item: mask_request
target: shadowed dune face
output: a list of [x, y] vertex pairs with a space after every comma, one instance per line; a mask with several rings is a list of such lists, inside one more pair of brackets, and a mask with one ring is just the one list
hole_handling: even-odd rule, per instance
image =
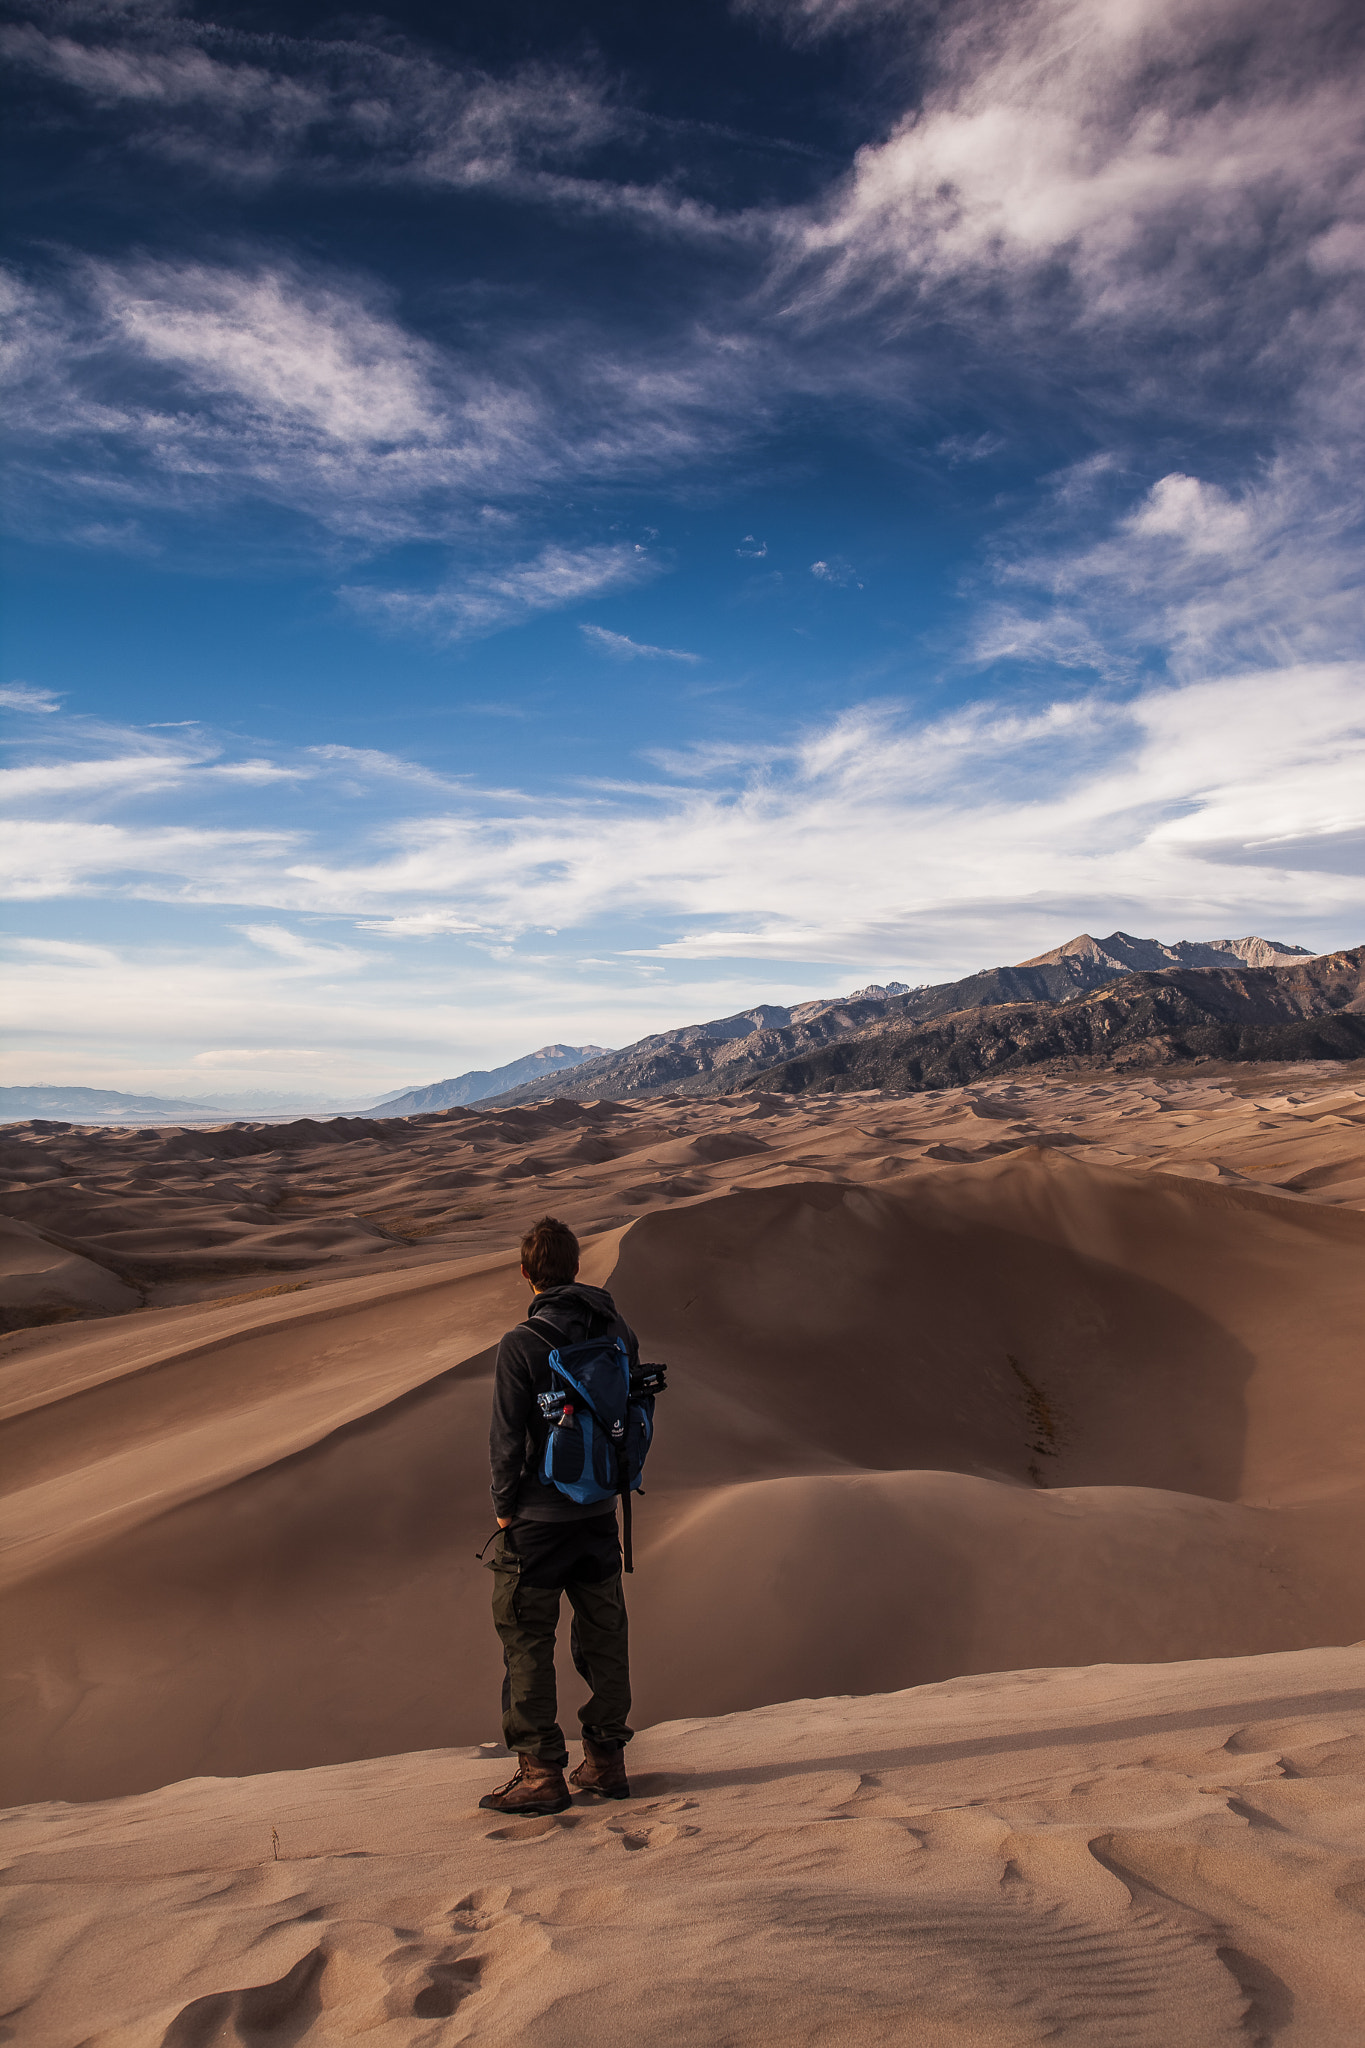
[[679, 1372], [669, 1414], [687, 1428], [660, 1434], [659, 1482], [713, 1484], [782, 1472], [942, 1468], [1042, 1484], [1131, 1484], [1235, 1498], [1243, 1469], [1244, 1387], [1255, 1362], [1243, 1344], [1189, 1296], [1086, 1248], [1086, 1240], [1114, 1252], [1123, 1236], [1122, 1208], [1141, 1211], [1147, 1235], [1163, 1232], [1187, 1243], [1186, 1199], [1157, 1199], [1121, 1176], [1088, 1176], [1080, 1228], [1057, 1216], [1050, 1172], [1037, 1161], [990, 1177], [989, 1200], [964, 1206], [962, 1173], [877, 1189], [816, 1185], [733, 1195], [672, 1215], [644, 1218], [624, 1240], [614, 1283], [626, 1314], [635, 1314]]
[[[609, 1281], [651, 1355], [675, 1366], [637, 1519], [637, 1569], [631, 1592], [639, 1722], [1024, 1665], [1240, 1654], [1356, 1637], [1365, 1593], [1365, 1390], [1357, 1334], [1365, 1322], [1365, 1228], [1355, 1214], [1176, 1177], [1083, 1165], [1055, 1149], [1015, 1151], [870, 1185], [783, 1181], [656, 1212], [587, 1246], [585, 1278]], [[201, 1773], [241, 1773], [496, 1738], [499, 1662], [475, 1551], [489, 1533], [486, 1445], [493, 1344], [525, 1304], [512, 1253], [314, 1284], [297, 1295], [28, 1333], [10, 1357], [4, 1615], [10, 1797], [97, 1797]]]

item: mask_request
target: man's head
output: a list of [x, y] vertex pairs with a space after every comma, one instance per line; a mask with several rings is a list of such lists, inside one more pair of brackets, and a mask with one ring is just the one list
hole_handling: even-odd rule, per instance
[[551, 1216], [543, 1216], [530, 1227], [521, 1244], [522, 1274], [538, 1292], [571, 1282], [577, 1274], [579, 1262], [579, 1246], [576, 1237], [566, 1224]]

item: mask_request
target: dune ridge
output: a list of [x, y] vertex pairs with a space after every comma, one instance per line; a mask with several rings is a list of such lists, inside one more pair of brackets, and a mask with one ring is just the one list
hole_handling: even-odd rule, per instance
[[739, 1094], [710, 1102], [668, 1097], [641, 1103], [548, 1101], [516, 1110], [460, 1109], [412, 1118], [123, 1131], [37, 1122], [0, 1133], [0, 1329], [247, 1291], [263, 1283], [310, 1285], [316, 1271], [349, 1272], [497, 1250], [519, 1235], [529, 1211], [550, 1204], [581, 1232], [602, 1232], [659, 1207], [681, 1206], [734, 1186], [820, 1175], [872, 1180], [1036, 1146], [1065, 1148], [1098, 1164], [1199, 1176], [1342, 1207], [1365, 1207], [1365, 1075], [1327, 1065], [1204, 1072], [1197, 1079], [1147, 1074], [1058, 1081], [1024, 1074], [914, 1097]]

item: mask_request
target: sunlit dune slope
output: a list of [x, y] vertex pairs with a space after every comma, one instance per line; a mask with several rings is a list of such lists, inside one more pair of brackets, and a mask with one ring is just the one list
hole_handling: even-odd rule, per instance
[[[1015, 1150], [867, 1185], [780, 1181], [657, 1211], [588, 1245], [585, 1272], [611, 1284], [651, 1354], [675, 1366], [638, 1518], [639, 1556], [631, 1591], [639, 1721], [1038, 1663], [1210, 1656], [1351, 1640], [1365, 1633], [1365, 1392], [1358, 1333], [1365, 1324], [1365, 1220], [1353, 1211], [1180, 1177], [1084, 1164], [1055, 1147]], [[490, 1531], [485, 1450], [493, 1343], [525, 1302], [512, 1253], [316, 1282], [303, 1293], [27, 1333], [6, 1363], [5, 1629], [11, 1798], [100, 1796], [198, 1773], [253, 1772], [495, 1737], [499, 1662], [475, 1551]]]
[[36, 1806], [6, 1816], [2, 1826], [10, 2024], [17, 2040], [57, 2048], [360, 2040], [398, 2048], [471, 2041], [549, 2048], [630, 2042], [861, 2048], [1253, 2048], [1356, 2048], [1365, 2028], [1365, 1868], [1357, 1820], [1365, 1777], [1365, 1645], [1230, 1660], [1019, 1671], [870, 1697], [795, 1700], [741, 1715], [660, 1723], [632, 1744], [629, 1805], [581, 1799], [558, 1817], [509, 1819], [476, 1806], [506, 1762], [462, 1748], [242, 1779], [200, 1779], [96, 1806]]

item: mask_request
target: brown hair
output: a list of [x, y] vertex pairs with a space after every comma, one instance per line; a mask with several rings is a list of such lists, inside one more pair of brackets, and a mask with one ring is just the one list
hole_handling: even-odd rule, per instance
[[528, 1276], [539, 1290], [571, 1282], [577, 1274], [579, 1263], [579, 1243], [573, 1232], [560, 1220], [548, 1215], [536, 1220], [526, 1234], [521, 1243], [521, 1262]]

